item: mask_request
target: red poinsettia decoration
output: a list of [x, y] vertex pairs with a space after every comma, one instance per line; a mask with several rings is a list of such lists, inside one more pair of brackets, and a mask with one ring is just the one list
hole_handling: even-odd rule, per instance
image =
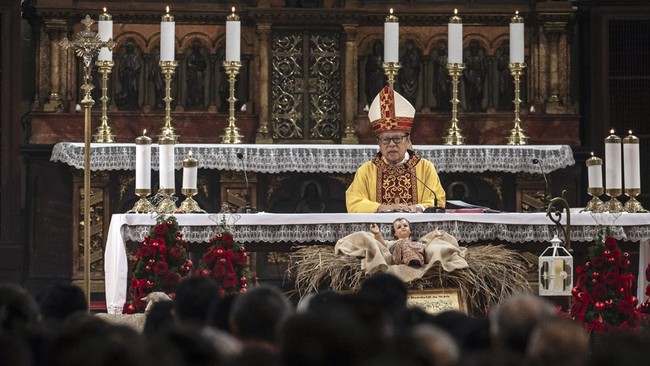
[[210, 239], [211, 246], [204, 252], [199, 264], [199, 268], [194, 273], [199, 276], [211, 277], [217, 280], [220, 285], [219, 292], [221, 296], [247, 291], [249, 281], [248, 272], [248, 255], [243, 244], [236, 242], [228, 229], [224, 227], [222, 232], [218, 233]]
[[634, 294], [635, 277], [629, 270], [630, 265], [629, 254], [620, 250], [617, 240], [611, 236], [610, 230], [601, 230], [595, 245], [589, 249], [589, 256], [584, 266], [576, 266], [577, 284], [572, 290], [573, 304], [570, 315], [575, 319], [583, 322], [588, 330], [600, 333], [606, 333], [615, 328], [626, 329], [634, 329], [638, 327], [640, 318], [639, 311], [636, 307], [638, 300]]
[[163, 292], [173, 297], [175, 288], [179, 281], [189, 274], [193, 266], [192, 261], [188, 259], [187, 249], [187, 242], [184, 240], [175, 217], [171, 216], [166, 218], [162, 217], [158, 218], [157, 223], [145, 238], [136, 254], [132, 278], [129, 288], [131, 303], [126, 306], [133, 305], [136, 311], [144, 311], [146, 304], [142, 299], [152, 292]]
[[[650, 284], [646, 286], [645, 290], [646, 300], [642, 303], [639, 306], [639, 311], [644, 314], [650, 314]], [[645, 277], [647, 281], [650, 281], [650, 262], [649, 262], [646, 268], [645, 273]]]

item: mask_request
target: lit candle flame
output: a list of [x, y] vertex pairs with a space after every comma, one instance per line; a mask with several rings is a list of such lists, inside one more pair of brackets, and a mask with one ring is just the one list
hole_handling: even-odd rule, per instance
[[234, 6], [231, 8], [232, 10], [233, 15], [235, 12], [235, 7]]
[[593, 157], [594, 157], [594, 153], [592, 150], [591, 155]]
[[107, 8], [105, 7], [103, 7], [103, 12], [106, 13], [107, 12]]
[[614, 134], [615, 130], [613, 129], [611, 129], [610, 132], [610, 134]]
[[517, 16], [519, 13], [518, 9], [515, 13]]
[[170, 10], [169, 6], [166, 6], [166, 12], [168, 15]]
[[389, 8], [391, 9], [389, 11], [392, 16], [393, 13], [393, 8]]
[[143, 136], [146, 136], [146, 131], [148, 130], [144, 129], [143, 132]]
[[632, 131], [631, 128], [629, 131], [629, 135], [632, 135]]
[[458, 11], [457, 9], [454, 9], [454, 15], [457, 15]]
[[189, 156], [191, 158], [193, 154], [192, 150], [190, 150], [188, 154], [188, 158]]

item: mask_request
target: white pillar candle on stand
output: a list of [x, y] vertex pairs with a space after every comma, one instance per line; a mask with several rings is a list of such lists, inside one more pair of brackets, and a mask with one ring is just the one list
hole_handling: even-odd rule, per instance
[[146, 136], [146, 130], [144, 130], [143, 135], [138, 137], [135, 139], [136, 149], [136, 190], [151, 190], [151, 147], [152, 139]]
[[457, 64], [463, 64], [463, 31], [462, 18], [457, 15], [457, 8], [454, 11], [454, 16], [451, 17], [448, 26], [448, 63]]
[[621, 137], [614, 135], [614, 130], [611, 130], [610, 135], [605, 138], [605, 187], [607, 190], [614, 189], [622, 189], [622, 177], [621, 144]]
[[182, 188], [183, 190], [190, 189], [197, 189], [197, 181], [198, 163], [196, 159], [192, 157], [192, 152], [190, 151], [187, 158], [183, 160], [182, 164], [183, 166], [183, 181]]
[[632, 131], [629, 131], [629, 135], [623, 138], [623, 157], [624, 183], [625, 189], [641, 189], [640, 178], [640, 155], [639, 140], [636, 136], [632, 135]]
[[[113, 37], [113, 23], [111, 15], [106, 12], [106, 8], [104, 8], [103, 13], [99, 16], [98, 27], [98, 34], [102, 42], [106, 42]], [[101, 47], [100, 52], [98, 56], [98, 61], [113, 61], [112, 51], [105, 47]]]
[[174, 17], [169, 14], [169, 8], [167, 5], [166, 10], [166, 14], [162, 16], [161, 22], [160, 49], [160, 61], [175, 61], [175, 26]]
[[160, 137], [158, 142], [159, 146], [159, 168], [160, 178], [159, 176], [160, 189], [173, 190], [175, 189], [175, 181], [174, 177], [175, 165], [175, 158], [174, 153], [175, 143], [174, 138], [167, 136]]
[[240, 61], [241, 35], [241, 24], [240, 19], [235, 13], [235, 9], [233, 6], [232, 13], [227, 17], [226, 26], [226, 61]]
[[588, 168], [588, 188], [603, 188], [602, 175], [602, 167], [603, 161], [599, 158], [594, 156], [592, 151], [592, 157], [586, 161], [586, 165]]
[[510, 63], [524, 63], [524, 21], [523, 17], [519, 16], [518, 11], [517, 11], [515, 16], [511, 18], [511, 22], [509, 27], [510, 31], [510, 55], [509, 57]]
[[384, 25], [384, 62], [391, 62], [395, 63], [399, 62], [399, 28], [398, 17], [393, 15], [393, 10], [391, 7], [390, 11], [390, 15], [386, 17]]

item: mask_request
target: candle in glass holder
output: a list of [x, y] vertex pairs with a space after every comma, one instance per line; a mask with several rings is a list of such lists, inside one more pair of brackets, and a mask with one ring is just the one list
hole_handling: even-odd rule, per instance
[[167, 136], [160, 137], [158, 142], [159, 146], [159, 168], [160, 178], [159, 176], [160, 189], [171, 190], [172, 192], [175, 188], [174, 174], [175, 166], [175, 158], [174, 154], [175, 142], [174, 138]]
[[160, 43], [161, 47], [160, 52], [160, 61], [174, 61], [175, 57], [175, 26], [174, 17], [169, 14], [169, 5], [166, 8], [166, 14], [162, 16], [161, 23]]
[[235, 9], [236, 8], [232, 7], [232, 13], [227, 17], [226, 26], [226, 61], [240, 61], [240, 53], [241, 31], [241, 24], [240, 19], [235, 13]]
[[196, 159], [192, 155], [192, 151], [190, 151], [187, 158], [184, 159], [182, 163], [183, 167], [183, 179], [182, 190], [195, 190], [197, 187], [197, 181], [198, 163]]
[[511, 18], [511, 22], [509, 26], [510, 32], [510, 56], [509, 54], [510, 63], [524, 63], [524, 21], [523, 17], [519, 16], [518, 11], [517, 11], [515, 16]]
[[603, 161], [599, 158], [594, 156], [592, 151], [592, 156], [586, 161], [586, 165], [588, 169], [588, 183], [590, 188], [603, 188], [602, 175], [602, 167]]
[[639, 140], [636, 136], [632, 135], [632, 131], [629, 131], [629, 135], [623, 138], [623, 159], [624, 181], [625, 189], [641, 189], [640, 178], [640, 155]]
[[395, 63], [399, 62], [399, 27], [398, 18], [393, 14], [393, 10], [391, 7], [389, 16], [386, 17], [384, 25], [384, 62], [391, 62]]
[[146, 130], [144, 130], [143, 135], [138, 137], [135, 139], [136, 149], [136, 190], [151, 190], [151, 147], [152, 139], [146, 136]]
[[614, 130], [610, 130], [610, 135], [605, 138], [605, 185], [607, 190], [618, 189], [622, 189], [621, 141], [620, 137], [614, 134]]
[[[113, 25], [112, 16], [106, 12], [107, 8], [103, 8], [103, 13], [99, 15], [98, 28], [98, 34], [102, 42], [106, 42], [113, 37]], [[98, 56], [98, 61], [112, 61], [112, 51], [105, 47], [101, 47], [100, 52]]]
[[457, 64], [463, 63], [463, 31], [462, 18], [457, 15], [457, 9], [454, 9], [454, 15], [450, 19], [448, 25], [448, 63]]

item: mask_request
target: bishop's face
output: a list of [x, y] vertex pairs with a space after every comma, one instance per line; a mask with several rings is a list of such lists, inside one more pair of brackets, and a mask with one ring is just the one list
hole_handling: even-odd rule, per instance
[[377, 138], [381, 154], [389, 164], [394, 165], [399, 163], [403, 160], [410, 142], [410, 138], [409, 134], [403, 131], [388, 131], [380, 134]]

